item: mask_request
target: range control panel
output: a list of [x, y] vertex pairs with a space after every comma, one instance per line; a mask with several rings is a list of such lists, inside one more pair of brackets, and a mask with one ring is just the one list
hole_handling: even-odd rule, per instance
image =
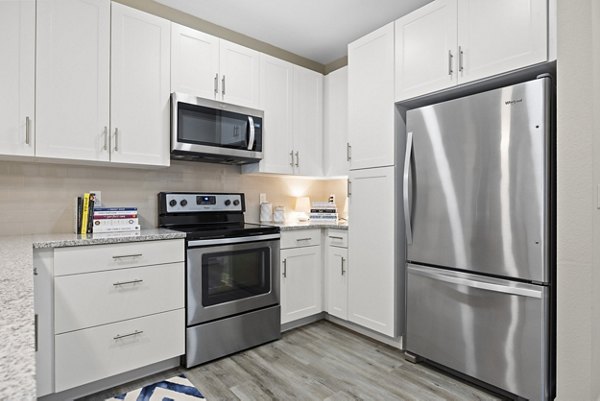
[[165, 195], [166, 205], [166, 209], [168, 213], [194, 212], [241, 212], [245, 211], [244, 204], [243, 194], [222, 194], [200, 193], [174, 193]]

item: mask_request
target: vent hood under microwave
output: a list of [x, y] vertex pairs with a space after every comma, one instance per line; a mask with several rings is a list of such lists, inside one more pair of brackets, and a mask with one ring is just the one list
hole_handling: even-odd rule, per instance
[[231, 164], [245, 164], [259, 162], [263, 156], [263, 115], [262, 111], [179, 93], [171, 93], [171, 159], [178, 159]]

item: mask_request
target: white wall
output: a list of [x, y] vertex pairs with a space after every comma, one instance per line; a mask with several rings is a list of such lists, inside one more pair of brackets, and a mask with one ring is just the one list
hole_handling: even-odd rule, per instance
[[557, 167], [558, 235], [557, 257], [558, 265], [558, 292], [557, 399], [565, 401], [600, 400], [600, 272], [598, 268], [600, 259], [600, 210], [596, 207], [597, 188], [595, 183], [600, 183], [600, 14], [599, 0], [584, 0], [570, 1], [558, 0], [558, 18], [557, 55], [558, 65], [557, 84], [558, 88]]

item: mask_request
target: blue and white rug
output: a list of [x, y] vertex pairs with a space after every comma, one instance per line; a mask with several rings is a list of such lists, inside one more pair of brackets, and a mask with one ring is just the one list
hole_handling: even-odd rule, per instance
[[112, 398], [106, 399], [106, 401], [201, 401], [205, 399], [201, 392], [182, 374], [160, 382], [154, 383], [126, 393], [118, 395]]

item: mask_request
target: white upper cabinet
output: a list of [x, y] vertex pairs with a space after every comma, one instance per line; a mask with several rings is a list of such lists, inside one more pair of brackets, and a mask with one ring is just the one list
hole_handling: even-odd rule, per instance
[[350, 166], [351, 170], [394, 165], [395, 161], [394, 144], [394, 116], [395, 112], [394, 99], [394, 24], [390, 23], [348, 45], [348, 102], [350, 157]]
[[172, 22], [172, 71], [171, 82], [173, 91], [248, 107], [258, 108], [259, 100], [260, 64], [258, 52], [248, 48]]
[[170, 161], [169, 145], [170, 101], [170, 21], [145, 13], [117, 3], [112, 3], [111, 112], [111, 162], [159, 165], [168, 166]]
[[171, 52], [171, 61], [172, 65], [171, 78], [171, 86], [173, 91], [210, 99], [216, 99], [218, 93], [219, 47], [219, 38], [175, 23], [171, 23]]
[[548, 60], [547, 17], [547, 0], [504, 0], [500, 2], [495, 0], [458, 0], [458, 8], [459, 82], [468, 82]]
[[326, 177], [343, 176], [347, 176], [349, 171], [348, 117], [348, 68], [344, 67], [334, 71], [324, 77], [324, 172]]
[[320, 73], [295, 65], [293, 76], [293, 129], [294, 155], [294, 170], [297, 175], [308, 176], [321, 176], [323, 161], [322, 153], [323, 133], [323, 77]]
[[398, 99], [404, 99], [439, 90], [455, 85], [457, 81], [458, 72], [456, 67], [457, 51], [456, 37], [457, 28], [456, 15], [457, 9], [456, 0], [437, 0], [397, 20], [395, 24], [396, 34], [396, 94]]
[[31, 0], [9, 0], [0, 2], [0, 66], [0, 140], [0, 154], [11, 155], [33, 155], [34, 151], [33, 120], [34, 116], [34, 71], [35, 49], [35, 2]]
[[495, 0], [437, 0], [396, 21], [396, 102], [437, 91], [459, 84], [485, 78], [548, 60], [548, 0], [509, 0], [500, 2]]
[[108, 137], [109, 121], [109, 68], [110, 46], [110, 0], [37, 0], [37, 63], [36, 102], [36, 156], [55, 158], [109, 161]]

